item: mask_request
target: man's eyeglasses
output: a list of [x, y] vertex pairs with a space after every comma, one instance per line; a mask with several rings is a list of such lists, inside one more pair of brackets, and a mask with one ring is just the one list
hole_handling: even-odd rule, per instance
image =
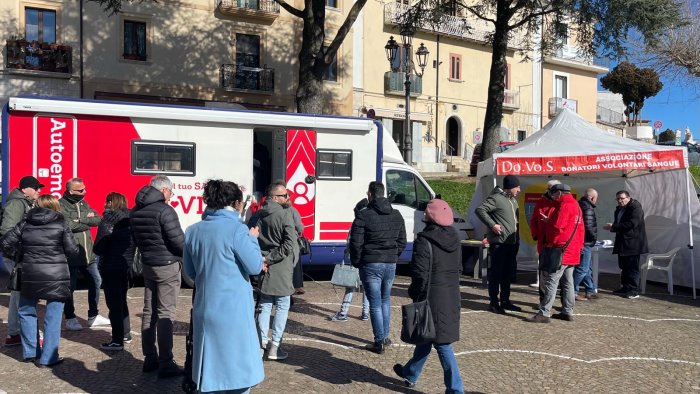
[[288, 194], [282, 194], [278, 195], [273, 195], [273, 197], [281, 197], [288, 198]]
[[617, 197], [616, 200], [618, 201], [622, 201], [628, 198], [629, 197]]
[[72, 191], [78, 193], [84, 193], [86, 189], [84, 188], [82, 189], [77, 190], [73, 189]]

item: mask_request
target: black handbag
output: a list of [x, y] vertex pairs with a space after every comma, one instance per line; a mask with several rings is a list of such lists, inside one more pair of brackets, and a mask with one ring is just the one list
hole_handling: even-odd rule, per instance
[[17, 291], [21, 291], [22, 273], [22, 268], [16, 265], [12, 270], [8, 279], [7, 286], [9, 290]]
[[303, 236], [305, 235], [301, 234], [298, 237], [298, 242], [300, 253], [300, 255], [307, 255], [311, 253], [311, 245], [308, 239]]
[[547, 273], [553, 273], [560, 269], [562, 265], [563, 257], [564, 252], [572, 240], [578, 226], [580, 216], [577, 217], [573, 232], [563, 247], [544, 247], [539, 256], [538, 270]]
[[428, 245], [430, 253], [428, 283], [425, 300], [402, 306], [402, 318], [401, 339], [403, 342], [416, 345], [434, 341], [436, 337], [436, 331], [431, 310], [429, 303], [430, 283], [432, 270], [432, 261], [433, 259], [432, 246], [428, 240]]

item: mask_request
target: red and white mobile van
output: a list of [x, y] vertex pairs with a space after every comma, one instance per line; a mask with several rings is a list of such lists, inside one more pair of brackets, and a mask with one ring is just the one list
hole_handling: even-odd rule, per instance
[[369, 181], [383, 181], [393, 205], [405, 218], [409, 244], [401, 260], [409, 261], [414, 234], [422, 229], [422, 208], [435, 194], [418, 172], [404, 162], [398, 149], [379, 121], [361, 118], [154, 105], [114, 102], [41, 98], [11, 98], [2, 113], [2, 193], [4, 198], [23, 176], [32, 174], [47, 186], [41, 191], [61, 197], [67, 180], [73, 177], [84, 178], [87, 190], [86, 201], [100, 211], [108, 192], [117, 191], [126, 195], [131, 204], [138, 190], [156, 174], [166, 174], [175, 184], [175, 194], [171, 201], [184, 228], [199, 220], [205, 207], [202, 201], [202, 187], [208, 179], [217, 178], [234, 181], [252, 192], [261, 191], [271, 179], [285, 179], [294, 205], [301, 214], [306, 236], [312, 243], [312, 254], [303, 257], [306, 264], [335, 264], [343, 259], [347, 235], [354, 217], [353, 208], [364, 197]]

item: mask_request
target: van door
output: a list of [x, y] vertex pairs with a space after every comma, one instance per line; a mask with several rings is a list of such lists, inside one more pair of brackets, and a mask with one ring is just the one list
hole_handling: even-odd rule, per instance
[[427, 204], [432, 197], [431, 191], [423, 182], [419, 176], [407, 170], [396, 168], [387, 168], [385, 174], [385, 181], [387, 196], [393, 207], [401, 213], [404, 219], [406, 228], [408, 242], [412, 242], [416, 234], [424, 229], [423, 217], [423, 213]]
[[290, 200], [299, 213], [304, 227], [304, 236], [310, 240], [314, 240], [315, 226], [315, 206], [316, 144], [316, 132], [312, 130], [287, 130], [286, 137], [286, 176], [287, 188], [290, 193]]

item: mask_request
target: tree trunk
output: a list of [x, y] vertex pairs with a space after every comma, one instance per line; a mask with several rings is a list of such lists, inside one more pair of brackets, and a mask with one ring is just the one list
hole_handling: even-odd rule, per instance
[[484, 130], [481, 151], [481, 160], [485, 160], [493, 156], [493, 154], [498, 152], [498, 144], [500, 141], [500, 129], [502, 118], [505, 86], [504, 81], [507, 70], [506, 58], [508, 39], [508, 19], [505, 10], [501, 10], [500, 1], [496, 14], [503, 14], [497, 16], [493, 40], [492, 61], [490, 71], [486, 109], [484, 123]]
[[314, 0], [304, 10], [302, 38], [301, 48], [299, 54], [299, 83], [296, 94], [297, 113], [321, 114], [323, 110], [323, 74], [327, 66], [324, 62], [324, 56], [323, 47], [325, 36], [324, 26], [325, 22], [325, 1]]

